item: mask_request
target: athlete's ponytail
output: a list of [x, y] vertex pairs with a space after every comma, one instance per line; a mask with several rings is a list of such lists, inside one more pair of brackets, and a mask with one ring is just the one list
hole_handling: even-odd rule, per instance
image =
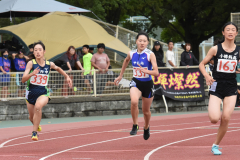
[[[236, 28], [237, 33], [238, 32], [238, 28], [236, 24], [232, 22], [227, 22], [227, 24], [226, 22], [222, 28], [222, 32], [223, 31], [225, 30], [226, 26], [231, 25], [235, 26]], [[214, 45], [220, 44], [224, 42], [225, 40], [225, 36], [223, 36], [222, 40], [219, 39], [214, 42]], [[234, 40], [234, 43], [236, 43], [236, 40]]]

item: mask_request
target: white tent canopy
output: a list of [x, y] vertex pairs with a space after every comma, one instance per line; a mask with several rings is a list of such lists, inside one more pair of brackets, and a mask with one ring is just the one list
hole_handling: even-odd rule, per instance
[[63, 12], [72, 13], [76, 13], [91, 12], [91, 11], [73, 6], [66, 4], [53, 0], [1, 0], [0, 3], [0, 17], [38, 17], [50, 12], [60, 11]]

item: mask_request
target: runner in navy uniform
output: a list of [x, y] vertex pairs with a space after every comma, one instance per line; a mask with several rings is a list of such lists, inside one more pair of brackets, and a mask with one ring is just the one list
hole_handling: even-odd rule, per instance
[[[228, 22], [223, 26], [222, 33], [224, 37], [223, 42], [215, 46], [210, 49], [207, 55], [200, 64], [199, 67], [206, 80], [206, 84], [210, 86], [209, 93], [210, 96], [209, 101], [208, 109], [210, 121], [215, 124], [221, 119], [220, 126], [218, 130], [217, 137], [213, 145], [211, 150], [214, 155], [220, 155], [223, 153], [219, 151], [219, 144], [222, 139], [227, 131], [230, 118], [235, 106], [237, 95], [236, 69], [239, 58], [239, 47], [236, 46], [234, 42], [236, 37], [238, 33], [238, 28], [233, 22]], [[213, 79], [205, 70], [204, 65], [208, 63], [213, 56], [214, 58]], [[223, 112], [221, 113], [220, 109], [220, 105], [223, 99]]]
[[118, 78], [116, 78], [114, 82], [117, 86], [120, 81], [121, 81], [123, 74], [126, 68], [130, 61], [131, 60], [132, 61], [133, 71], [133, 78], [130, 84], [131, 109], [131, 112], [133, 120], [133, 127], [131, 132], [129, 133], [132, 135], [136, 135], [139, 128], [138, 123], [138, 115], [139, 111], [138, 108], [138, 104], [140, 96], [142, 96], [142, 109], [144, 116], [145, 123], [144, 128], [144, 134], [143, 136], [146, 141], [150, 136], [149, 125], [150, 118], [151, 116], [150, 108], [153, 98], [153, 87], [154, 87], [151, 75], [156, 76], [160, 75], [159, 74], [156, 61], [156, 58], [154, 54], [151, 50], [147, 49], [147, 46], [149, 42], [149, 38], [147, 34], [143, 32], [141, 32], [137, 35], [136, 39], [137, 49], [129, 52], [125, 60], [124, 60], [121, 72]]
[[23, 75], [22, 79], [22, 83], [25, 83], [27, 80], [26, 98], [28, 111], [29, 113], [29, 119], [33, 124], [32, 140], [37, 142], [38, 138], [37, 131], [41, 131], [41, 126], [39, 126], [42, 116], [42, 108], [49, 102], [50, 98], [49, 90], [48, 90], [47, 86], [49, 78], [50, 69], [53, 69], [57, 71], [61, 74], [66, 78], [70, 88], [71, 86], [72, 88], [72, 82], [68, 75], [60, 68], [56, 66], [53, 62], [46, 61], [44, 58], [45, 51], [45, 47], [43, 43], [42, 42], [38, 42], [34, 44], [34, 49], [33, 54], [35, 58], [27, 63], [26, 69]]

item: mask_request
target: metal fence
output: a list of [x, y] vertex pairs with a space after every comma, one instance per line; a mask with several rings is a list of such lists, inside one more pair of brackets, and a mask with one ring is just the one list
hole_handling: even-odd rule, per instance
[[[121, 69], [114, 69], [108, 70], [108, 72], [104, 74], [97, 74], [98, 70], [92, 70], [92, 75], [85, 75], [81, 70], [68, 72], [67, 73], [72, 80], [73, 84], [73, 88], [69, 88], [66, 79], [62, 75], [55, 71], [51, 71], [47, 88], [48, 88], [51, 97], [60, 98], [76, 97], [97, 96], [108, 96], [125, 95], [129, 95], [129, 84], [133, 76], [133, 72], [132, 68], [127, 68], [125, 71], [122, 79], [118, 86], [114, 86], [114, 80], [119, 76]], [[17, 73], [19, 72], [12, 72], [7, 74], [0, 74], [0, 99], [4, 101], [10, 99], [24, 99], [25, 95], [25, 91], [28, 83], [22, 83], [21, 81], [23, 72]], [[206, 92], [208, 90], [207, 86], [204, 87]], [[190, 68], [195, 68], [199, 66], [195, 66]], [[167, 67], [161, 67], [158, 69], [165, 68]], [[185, 67], [178, 67], [181, 68], [187, 68]]]

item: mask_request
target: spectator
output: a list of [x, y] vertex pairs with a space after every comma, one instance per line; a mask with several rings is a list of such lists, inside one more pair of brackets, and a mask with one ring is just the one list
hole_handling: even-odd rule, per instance
[[[26, 64], [28, 59], [29, 59], [27, 55], [26, 57], [24, 54], [26, 52], [22, 49], [20, 49], [18, 54], [14, 53], [13, 52], [12, 57], [14, 64], [15, 68], [17, 72], [24, 72], [26, 68]], [[18, 79], [16, 79], [17, 85], [20, 86], [20, 90], [18, 90], [18, 97], [24, 97], [25, 90], [23, 89], [25, 89], [25, 85], [21, 81], [23, 74], [17, 74]], [[17, 58], [15, 57], [18, 56]]]
[[31, 44], [28, 46], [29, 50], [29, 51], [27, 55], [33, 54], [33, 44]]
[[84, 45], [82, 48], [83, 54], [84, 52], [83, 61], [83, 67], [85, 71], [84, 73], [85, 81], [84, 81], [87, 86], [87, 91], [88, 89], [89, 94], [93, 93], [92, 88], [90, 84], [90, 83], [92, 80], [92, 72], [89, 71], [93, 69], [92, 63], [91, 65], [91, 60], [93, 55], [90, 53], [89, 52], [89, 47], [88, 45]]
[[165, 65], [163, 62], [164, 55], [162, 47], [159, 41], [155, 41], [154, 44], [153, 49], [152, 50], [156, 57], [158, 67], [164, 67]]
[[94, 53], [94, 47], [89, 47], [89, 53], [94, 54], [93, 51]]
[[100, 94], [101, 94], [104, 89], [105, 84], [107, 81], [107, 74], [106, 74], [110, 65], [110, 61], [108, 56], [106, 55], [108, 54], [103, 53], [105, 49], [105, 45], [103, 43], [99, 43], [97, 46], [97, 53], [94, 54], [91, 60], [92, 66], [99, 70], [96, 75], [97, 81], [97, 93]]
[[173, 47], [173, 43], [174, 42], [170, 41], [168, 43], [168, 49], [166, 53], [167, 63], [166, 61], [167, 67], [176, 67], [175, 59], [174, 56]]
[[188, 66], [186, 67], [193, 66], [195, 63], [195, 65], [199, 65], [199, 63], [197, 59], [195, 57], [191, 51], [191, 45], [190, 43], [186, 43], [184, 47], [185, 51], [182, 52], [181, 57], [180, 66]]
[[[66, 69], [64, 70], [68, 70], [70, 73], [72, 70], [76, 70], [75, 65], [76, 63], [82, 71], [83, 70], [84, 70], [79, 60], [79, 56], [76, 53], [75, 47], [74, 46], [70, 46], [67, 51], [60, 59], [61, 60], [66, 64]], [[63, 90], [63, 96], [66, 97], [67, 97], [69, 92], [71, 95], [75, 95], [74, 91], [74, 87], [72, 88], [68, 88], [68, 83], [66, 79], [64, 79]], [[73, 74], [69, 73], [68, 74], [69, 76], [73, 83]], [[69, 91], [70, 90], [72, 91]]]
[[8, 51], [6, 48], [2, 53], [2, 57], [0, 57], [0, 74], [1, 72], [4, 74], [1, 74], [0, 79], [0, 87], [2, 87], [1, 94], [2, 101], [7, 101], [7, 98], [6, 100], [8, 93], [8, 87], [10, 84], [10, 75], [8, 74], [7, 73], [11, 71], [11, 62], [8, 58]]

